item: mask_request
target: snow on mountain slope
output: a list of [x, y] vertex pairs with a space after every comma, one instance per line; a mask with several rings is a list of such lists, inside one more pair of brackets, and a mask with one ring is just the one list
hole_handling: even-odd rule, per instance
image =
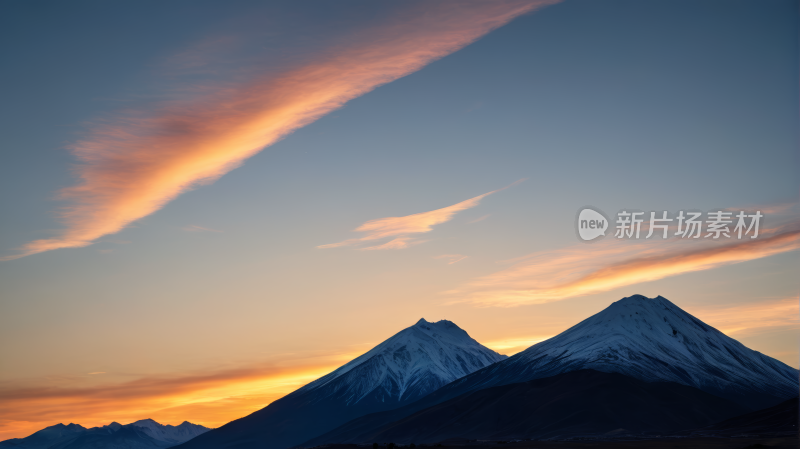
[[495, 362], [502, 360], [507, 356], [498, 354], [481, 345], [455, 324], [447, 320], [431, 323], [421, 318], [415, 325], [403, 330], [366, 353], [327, 375], [298, 390], [292, 394], [319, 394], [320, 398], [334, 395], [342, 398], [347, 405], [354, 404], [372, 395], [383, 401], [402, 401], [422, 396], [450, 382]]
[[210, 430], [203, 426], [190, 423], [186, 421], [177, 426], [167, 425], [163, 425], [151, 419], [143, 419], [130, 424], [130, 426], [134, 426], [142, 429], [144, 433], [156, 440], [170, 443], [174, 445], [180, 444]]
[[332, 429], [350, 420], [369, 413], [393, 409], [416, 400], [464, 375], [506, 358], [480, 344], [452, 322], [444, 320], [434, 323], [421, 319], [414, 325], [399, 332], [366, 353], [327, 375], [274, 402], [263, 409], [198, 437], [180, 446], [181, 449], [258, 447], [268, 449], [279, 449], [293, 446]]
[[178, 426], [162, 425], [150, 419], [145, 419], [126, 425], [122, 425], [115, 422], [101, 427], [85, 428], [76, 424], [50, 426], [25, 438], [8, 440], [0, 442], [0, 449], [135, 449], [156, 449], [167, 448], [186, 441], [209, 430], [205, 427], [187, 422]]
[[24, 438], [16, 438], [0, 441], [0, 449], [47, 449], [56, 442], [75, 438], [79, 435], [84, 433], [89, 430], [80, 425], [72, 423], [65, 425], [61, 423], [47, 427], [32, 434]]
[[367, 442], [375, 431], [428, 408], [465, 394], [491, 387], [530, 381], [588, 368], [607, 373], [619, 373], [648, 382], [667, 381], [690, 386], [732, 401], [750, 410], [767, 408], [798, 394], [798, 371], [779, 361], [746, 347], [684, 311], [663, 297], [650, 298], [635, 295], [612, 303], [609, 307], [559, 334], [509, 358], [465, 376], [416, 401], [391, 410], [366, 415], [303, 443], [305, 447], [335, 442]]
[[617, 372], [647, 381], [670, 381], [696, 387], [707, 392], [731, 399], [755, 409], [768, 406], [798, 394], [798, 371], [770, 357], [750, 349], [696, 318], [661, 296], [651, 299], [638, 294], [613, 303], [606, 309], [552, 338], [537, 344], [499, 364], [453, 384], [493, 385], [524, 381], [579, 369], [593, 369], [606, 372]]

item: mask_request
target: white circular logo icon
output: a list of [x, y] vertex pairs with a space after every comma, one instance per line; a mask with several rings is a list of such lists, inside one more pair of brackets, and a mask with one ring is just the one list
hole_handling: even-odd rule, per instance
[[580, 211], [577, 218], [577, 231], [580, 238], [584, 241], [590, 241], [602, 236], [605, 236], [605, 233], [609, 226], [608, 219], [597, 209], [589, 207], [583, 207]]

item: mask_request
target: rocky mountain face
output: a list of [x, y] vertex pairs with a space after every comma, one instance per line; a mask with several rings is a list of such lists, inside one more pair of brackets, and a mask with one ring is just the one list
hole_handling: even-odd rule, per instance
[[0, 443], [0, 449], [143, 449], [168, 448], [187, 441], [210, 430], [203, 426], [185, 422], [177, 426], [167, 425], [162, 425], [151, 419], [147, 419], [124, 425], [114, 422], [103, 427], [86, 428], [77, 424], [59, 424], [45, 428], [25, 438], [7, 440]]
[[445, 320], [433, 323], [421, 319], [414, 325], [399, 332], [366, 353], [325, 376], [274, 402], [265, 408], [181, 445], [181, 449], [252, 447], [280, 449], [293, 446], [330, 430], [353, 419], [370, 413], [393, 409], [415, 401], [461, 377], [507, 358], [481, 345], [455, 324]]
[[694, 317], [663, 297], [650, 298], [634, 295], [612, 303], [609, 307], [559, 334], [509, 358], [463, 377], [439, 389], [420, 400], [397, 409], [364, 416], [303, 444], [308, 447], [325, 442], [359, 441], [387, 424], [464, 394], [492, 387], [518, 383], [555, 376], [559, 374], [588, 369], [608, 373], [617, 373], [647, 382], [670, 382], [692, 387], [733, 402], [750, 411], [772, 406], [797, 395], [798, 387], [798, 370], [747, 347]]

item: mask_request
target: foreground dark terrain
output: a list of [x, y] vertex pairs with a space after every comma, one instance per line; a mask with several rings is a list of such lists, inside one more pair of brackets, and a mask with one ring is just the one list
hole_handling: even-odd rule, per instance
[[[447, 441], [440, 443], [442, 447], [454, 449], [610, 449], [614, 448], [627, 449], [766, 449], [797, 449], [800, 442], [796, 436], [791, 437], [737, 438], [673, 438], [642, 440], [547, 441], [499, 442], [465, 442]], [[318, 447], [328, 449], [370, 449], [372, 445], [330, 445]], [[420, 449], [428, 448], [432, 449], [439, 446], [416, 445]], [[380, 449], [385, 449], [386, 445], [382, 445]], [[404, 446], [398, 449], [408, 448]]]
[[[693, 449], [720, 449], [724, 448], [739, 449], [796, 448], [800, 446], [798, 438], [798, 427], [800, 398], [795, 397], [772, 407], [740, 415], [703, 428], [659, 434], [623, 434], [623, 429], [601, 436], [567, 437], [561, 438], [557, 441], [527, 440], [483, 440], [460, 438], [452, 438], [429, 444], [417, 444], [417, 448], [436, 448], [440, 447], [474, 449], [507, 449], [518, 448], [545, 449], [618, 448], [665, 449], [670, 448]], [[370, 449], [373, 445], [335, 444], [319, 446], [317, 448], [336, 449]], [[387, 443], [379, 444], [380, 449], [391, 449]], [[411, 445], [397, 445], [397, 449], [408, 449]]]
[[554, 337], [532, 346], [526, 350], [460, 378], [412, 403], [382, 412], [367, 414], [301, 443], [304, 448], [335, 443], [371, 444], [375, 442], [430, 443], [455, 438], [494, 441], [564, 439], [568, 437], [629, 434], [672, 435], [682, 429], [700, 429], [743, 414], [772, 407], [798, 395], [798, 370], [747, 347], [694, 317], [663, 297], [650, 298], [634, 295], [615, 302], [605, 309]]
[[562, 439], [568, 436], [639, 434], [646, 432], [650, 435], [705, 427], [748, 412], [744, 407], [695, 388], [671, 382], [646, 382], [617, 373], [606, 373], [593, 370], [579, 370], [542, 379], [479, 390], [444, 402], [379, 428], [363, 436], [360, 442], [433, 443], [455, 438], [496, 441]]

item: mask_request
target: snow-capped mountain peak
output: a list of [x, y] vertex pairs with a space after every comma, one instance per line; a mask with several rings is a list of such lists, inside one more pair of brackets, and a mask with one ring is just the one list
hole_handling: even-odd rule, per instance
[[178, 426], [162, 425], [151, 419], [144, 419], [130, 424], [124, 425], [114, 422], [100, 427], [86, 428], [76, 424], [50, 426], [25, 438], [13, 439], [0, 442], [0, 449], [35, 449], [58, 448], [83, 449], [110, 448], [141, 449], [168, 448], [185, 442], [209, 430], [203, 426], [185, 422]]
[[634, 295], [615, 302], [605, 309], [556, 336], [535, 345], [494, 367], [482, 370], [457, 382], [471, 388], [525, 381], [582, 369], [592, 369], [605, 372], [617, 372], [647, 381], [667, 381], [692, 386], [754, 408], [770, 406], [774, 402], [796, 395], [798, 386], [798, 371], [779, 361], [752, 350], [693, 316], [663, 297], [650, 298], [640, 295]]
[[459, 378], [507, 358], [481, 345], [455, 324], [446, 320], [431, 323], [423, 318], [411, 326], [402, 330], [350, 362], [252, 414], [209, 432], [181, 445], [179, 449], [212, 449], [240, 447], [243, 441], [267, 449], [281, 449], [295, 446], [360, 416], [393, 409], [414, 401]]
[[163, 425], [151, 419], [143, 419], [130, 424], [143, 430], [144, 433], [156, 440], [169, 442], [174, 444], [178, 444], [189, 440], [209, 430], [209, 429], [203, 426], [190, 423], [186, 421], [177, 426], [167, 425]]
[[486, 348], [473, 339], [453, 322], [445, 320], [429, 322], [422, 318], [415, 324], [399, 332], [364, 354], [329, 374], [298, 390], [295, 394], [319, 391], [328, 387], [327, 395], [346, 395], [347, 404], [355, 404], [370, 396], [381, 401], [401, 401], [422, 396], [443, 385], [506, 357]]

